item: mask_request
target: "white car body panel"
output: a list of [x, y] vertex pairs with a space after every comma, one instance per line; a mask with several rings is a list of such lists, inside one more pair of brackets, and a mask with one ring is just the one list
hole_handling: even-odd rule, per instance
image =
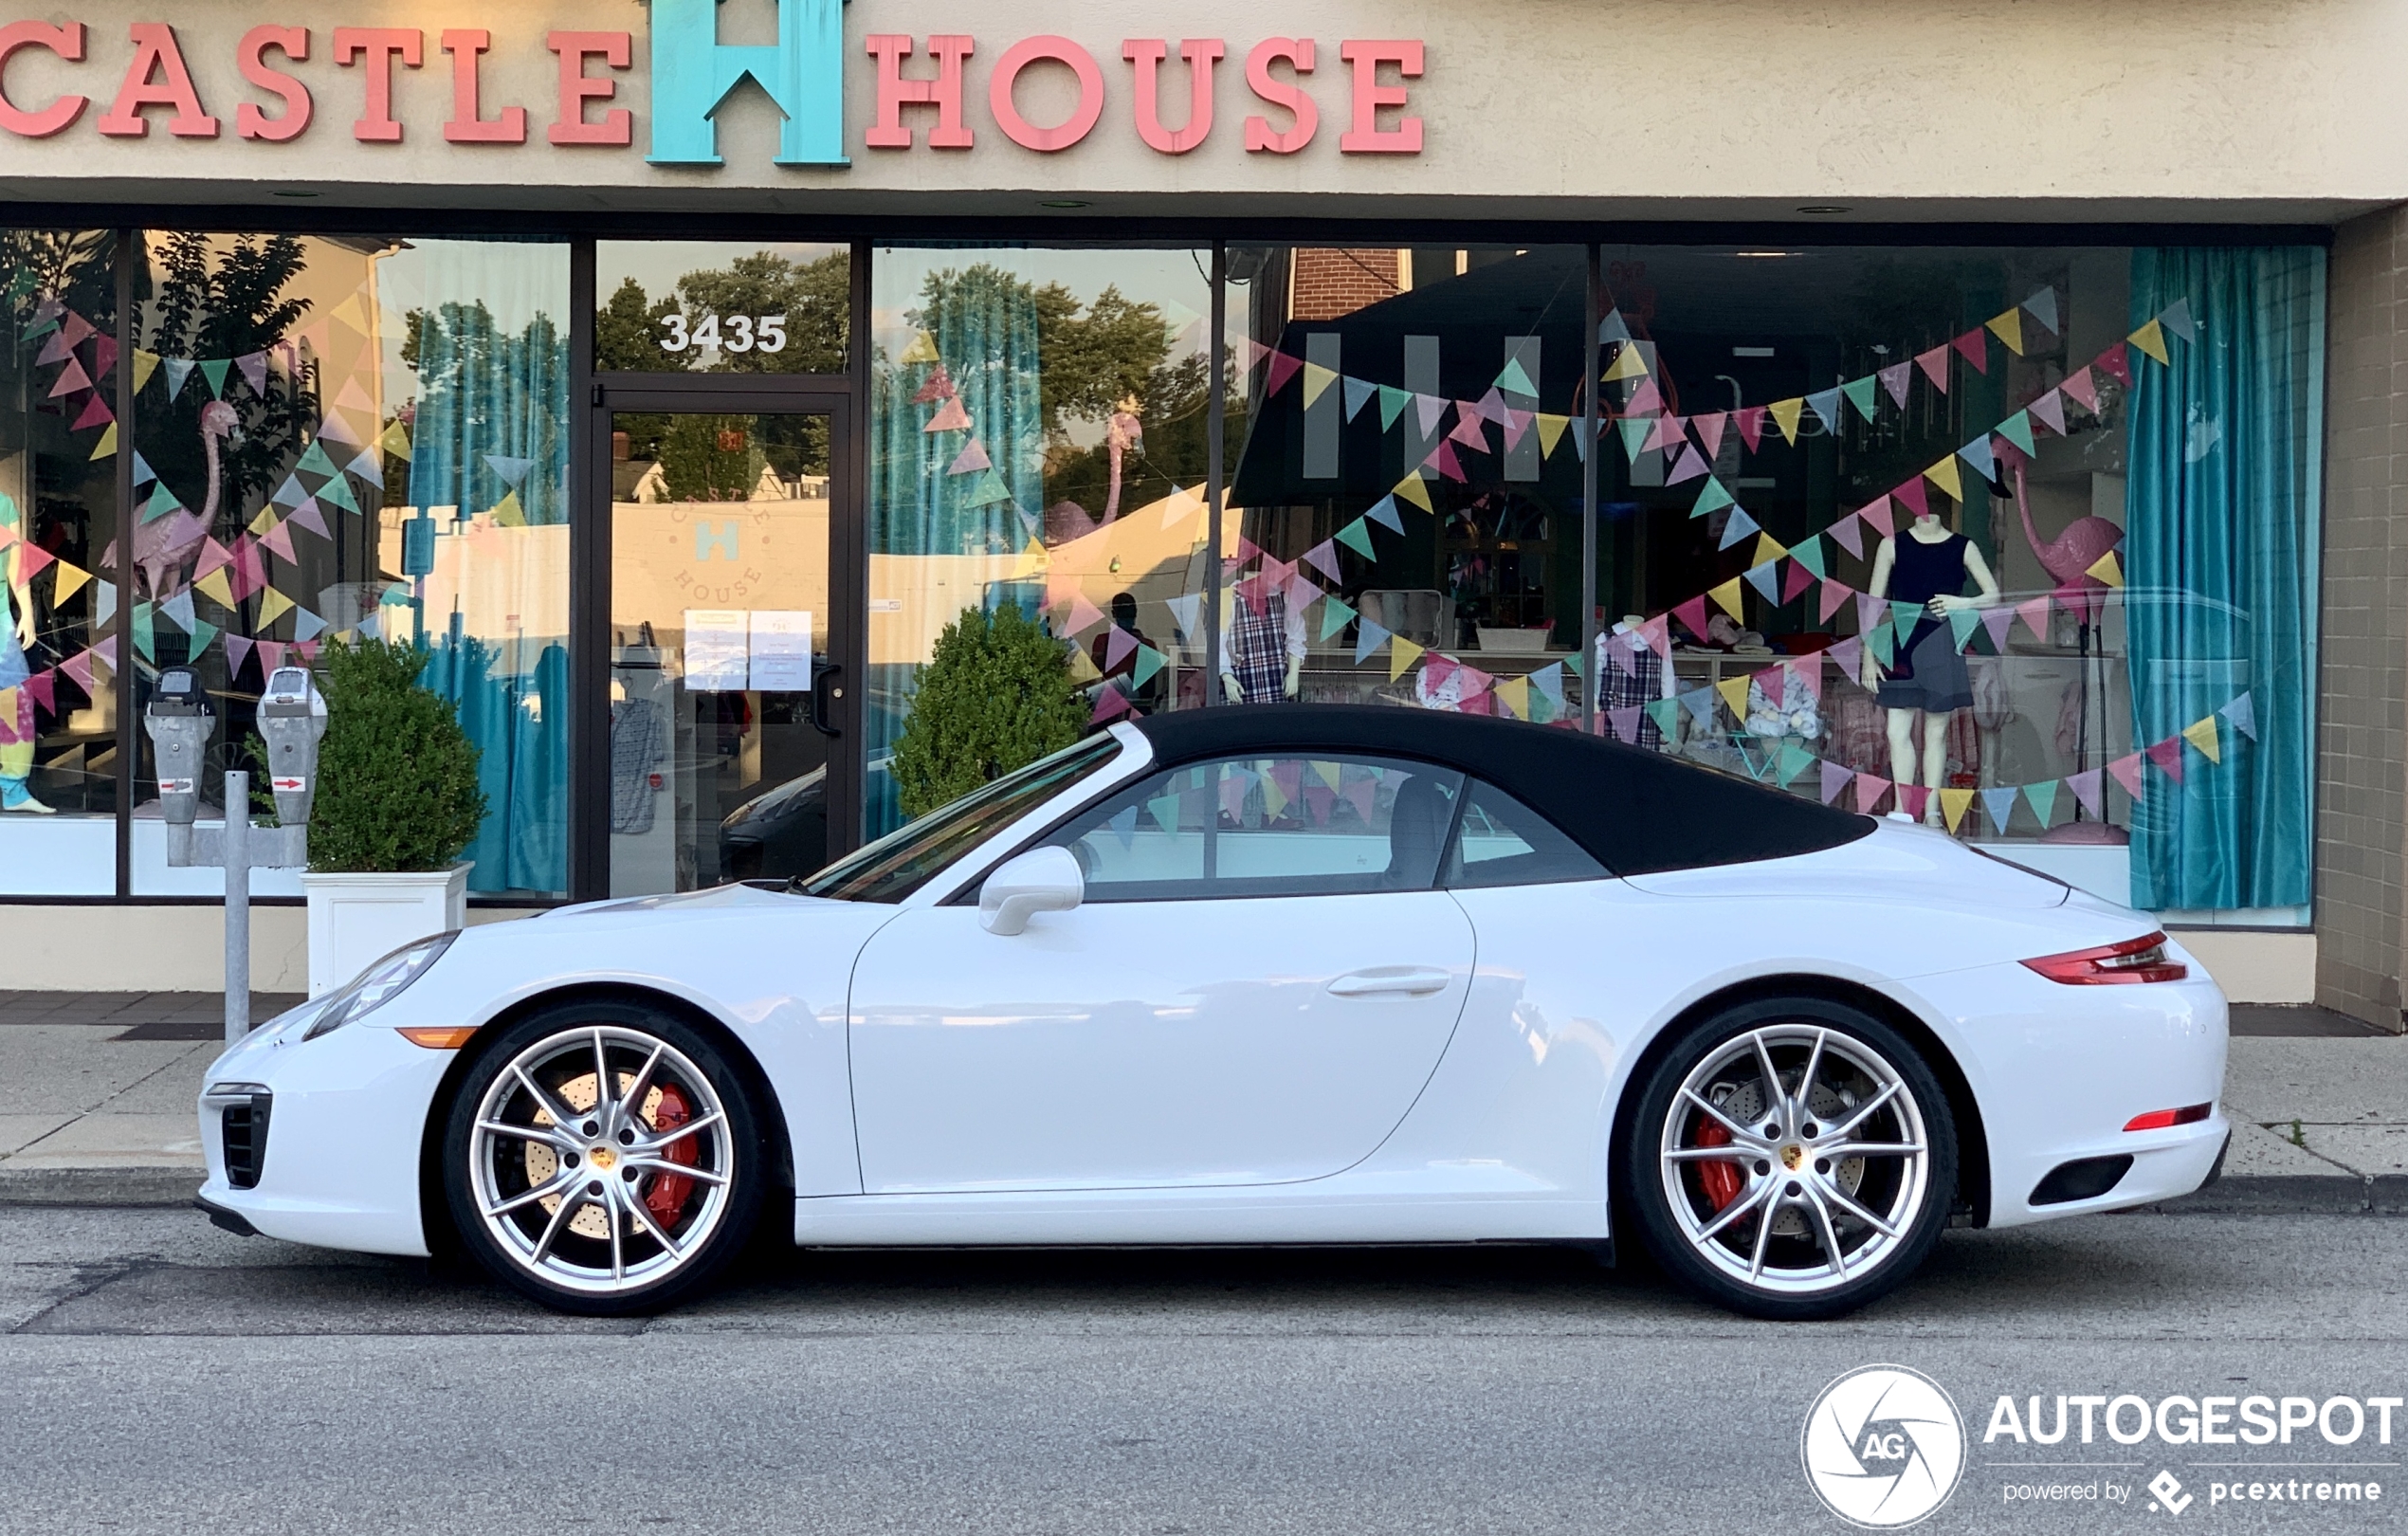
[[[2225, 1004], [2211, 980], [2066, 987], [2016, 962], [2152, 933], [2155, 922], [1972, 853], [1943, 834], [1890, 822], [1842, 847], [1800, 857], [1569, 884], [1368, 895], [1088, 905], [1039, 916], [1017, 937], [985, 933], [974, 906], [943, 905], [1031, 836], [1149, 766], [1149, 742], [1123, 725], [1120, 759], [1005, 828], [897, 905], [826, 901], [747, 887], [602, 904], [467, 931], [416, 981], [365, 1019], [302, 1043], [303, 1018], [231, 1048], [208, 1080], [264, 1083], [275, 1100], [260, 1186], [229, 1188], [211, 1110], [203, 1109], [209, 1201], [290, 1241], [421, 1254], [420, 1159], [455, 1051], [421, 1050], [394, 1033], [401, 1026], [483, 1024], [568, 987], [633, 987], [672, 998], [720, 1023], [759, 1067], [793, 1154], [795, 1237], [804, 1244], [1076, 1244], [1582, 1240], [1607, 1237], [1613, 1115], [1653, 1041], [1701, 1001], [1735, 986], [1799, 976], [1871, 989], [1929, 1033], [1978, 1106], [1995, 1226], [2142, 1203], [2196, 1188], [2228, 1134], [2224, 1116], [2154, 1133], [2121, 1130], [2134, 1114], [2216, 1100], [2225, 1062]], [[2101, 1199], [2032, 1208], [2033, 1184], [2066, 1160], [2127, 1153], [2134, 1168]], [[1383, 966], [1443, 973], [1444, 984], [1415, 997], [1333, 997], [1333, 979]]]

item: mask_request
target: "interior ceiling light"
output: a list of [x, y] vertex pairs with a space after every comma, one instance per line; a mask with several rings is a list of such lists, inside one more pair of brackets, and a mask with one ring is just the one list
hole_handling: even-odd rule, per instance
[[1084, 209], [1090, 205], [1085, 200], [1072, 199], [1048, 199], [1039, 201], [1041, 207], [1059, 210]]
[[287, 198], [315, 198], [320, 195], [319, 192], [303, 189], [275, 189], [272, 195]]
[[1852, 211], [1852, 207], [1846, 205], [1807, 205], [1797, 208], [1797, 213], [1805, 215], [1831, 215], [1845, 214]]

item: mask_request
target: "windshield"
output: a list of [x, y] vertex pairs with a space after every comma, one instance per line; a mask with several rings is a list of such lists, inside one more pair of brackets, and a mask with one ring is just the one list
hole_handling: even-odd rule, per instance
[[1108, 733], [1089, 738], [995, 780], [966, 796], [904, 826], [811, 876], [798, 878], [788, 887], [792, 892], [841, 900], [879, 903], [901, 902], [994, 833], [1067, 787], [1092, 775], [1120, 754], [1121, 742]]

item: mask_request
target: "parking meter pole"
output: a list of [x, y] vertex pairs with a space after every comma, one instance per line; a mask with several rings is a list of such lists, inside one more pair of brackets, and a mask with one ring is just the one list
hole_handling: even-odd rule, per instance
[[230, 1045], [242, 1040], [250, 1029], [249, 889], [251, 818], [249, 809], [249, 774], [231, 770], [225, 775], [225, 826], [222, 839], [225, 880], [225, 992], [224, 1023], [227, 1042]]

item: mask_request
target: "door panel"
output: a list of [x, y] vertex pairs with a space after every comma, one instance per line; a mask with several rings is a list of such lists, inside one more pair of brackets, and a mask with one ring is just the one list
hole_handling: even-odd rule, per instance
[[1254, 1184], [1327, 1177], [1367, 1157], [1404, 1116], [1443, 1053], [1464, 1005], [1474, 953], [1471, 925], [1445, 893], [1424, 890], [1328, 897], [1091, 903], [1071, 912], [1041, 915], [1019, 936], [987, 934], [973, 906], [908, 910], [878, 933], [857, 961], [852, 997], [852, 1070], [866, 1190], [874, 1193]]

